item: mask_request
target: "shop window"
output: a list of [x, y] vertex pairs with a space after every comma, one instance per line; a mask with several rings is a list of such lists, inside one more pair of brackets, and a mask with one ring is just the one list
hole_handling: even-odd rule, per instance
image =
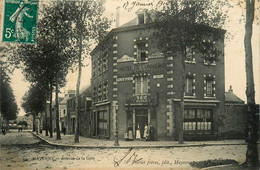
[[107, 117], [108, 117], [107, 115], [107, 111], [98, 111], [98, 134], [103, 136], [107, 136], [108, 132], [108, 128]]
[[136, 80], [135, 86], [135, 90], [136, 94], [147, 94], [148, 92], [148, 78], [146, 77], [137, 77]]
[[183, 129], [186, 131], [198, 132], [201, 131], [208, 131], [212, 130], [212, 110], [210, 109], [185, 109], [184, 112], [184, 116]]

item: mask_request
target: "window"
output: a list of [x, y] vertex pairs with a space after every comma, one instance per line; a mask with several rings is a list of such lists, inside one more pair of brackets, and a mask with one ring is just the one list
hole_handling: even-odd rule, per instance
[[191, 62], [196, 60], [195, 59], [195, 57], [194, 59], [195, 55], [195, 51], [194, 47], [190, 46], [186, 46], [185, 55], [185, 61]]
[[184, 112], [184, 116], [183, 129], [186, 131], [196, 132], [203, 131], [208, 131], [212, 130], [212, 109], [185, 109]]
[[107, 136], [108, 130], [108, 126], [107, 119], [108, 115], [107, 117], [107, 112], [106, 110], [104, 111], [98, 111], [98, 134], [100, 135]]
[[101, 82], [98, 86], [98, 102], [102, 101], [102, 85]]
[[108, 98], [108, 83], [106, 80], [103, 84], [103, 100], [107, 100]]
[[144, 13], [140, 13], [142, 14], [138, 14], [138, 24], [144, 24], [145, 22]]
[[93, 91], [93, 102], [96, 103], [97, 103], [97, 90], [96, 86], [94, 86]]
[[193, 77], [186, 77], [185, 90], [185, 96], [193, 96]]
[[147, 56], [146, 52], [145, 43], [143, 42], [139, 42], [141, 43], [137, 43], [137, 61], [146, 61], [148, 59]]
[[106, 57], [104, 57], [103, 60], [103, 72], [107, 71], [108, 69], [108, 61]]
[[93, 61], [93, 69], [92, 67], [93, 73], [93, 77], [96, 76], [96, 63], [97, 62]]
[[146, 77], [137, 77], [136, 79], [135, 88], [136, 94], [144, 94], [148, 93], [148, 78]]
[[212, 97], [213, 95], [213, 80], [211, 79], [207, 79], [206, 82], [206, 96], [208, 97]]
[[204, 97], [216, 97], [216, 89], [215, 86], [216, 88], [215, 78], [216, 78], [213, 74], [213, 77], [210, 73], [209, 75], [204, 75]]
[[217, 52], [216, 48], [214, 47], [208, 50], [207, 51], [204, 56], [205, 59], [204, 62], [205, 65], [215, 65], [216, 64]]
[[102, 72], [102, 59], [98, 59], [98, 74], [99, 76]]

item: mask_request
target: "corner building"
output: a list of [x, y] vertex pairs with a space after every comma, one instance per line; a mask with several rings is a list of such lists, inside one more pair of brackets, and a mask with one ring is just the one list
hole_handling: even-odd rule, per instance
[[[180, 98], [181, 94], [180, 89], [182, 85], [181, 80], [182, 71], [180, 66], [181, 60], [181, 55], [165, 55], [157, 49], [156, 40], [152, 39], [153, 30], [147, 26], [152, 22], [149, 12], [141, 9], [136, 12], [137, 18], [121, 26], [110, 31], [106, 37], [106, 41], [101, 42], [91, 53], [92, 59], [92, 77], [91, 81], [92, 91], [92, 118], [93, 137], [114, 139], [116, 124], [118, 120], [118, 132], [120, 140], [124, 138], [124, 134], [129, 127], [133, 130], [134, 138], [138, 125], [143, 137], [144, 126], [151, 124], [155, 130], [154, 136], [156, 140], [178, 140], [178, 135], [180, 130], [180, 126], [183, 126], [185, 140], [193, 139], [197, 139], [201, 137], [209, 139], [213, 137], [217, 137], [221, 130], [221, 115], [224, 114], [225, 103], [224, 94], [224, 59], [223, 55], [219, 56], [217, 61], [208, 62], [203, 59], [202, 54], [196, 54], [192, 48], [186, 47], [185, 74], [186, 74], [184, 104], [185, 110], [184, 114], [183, 125], [180, 122]], [[224, 51], [224, 38], [215, 43], [217, 48]]]

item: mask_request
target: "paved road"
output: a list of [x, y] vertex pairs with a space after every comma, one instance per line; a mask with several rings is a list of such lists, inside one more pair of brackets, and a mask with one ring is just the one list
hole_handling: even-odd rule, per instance
[[9, 145], [26, 144], [34, 144], [40, 142], [40, 140], [32, 135], [27, 129], [27, 131], [19, 132], [17, 131], [19, 130], [9, 130], [11, 131], [6, 134], [7, 135], [2, 135], [1, 133], [0, 138], [0, 144], [3, 145]]
[[5, 136], [0, 134], [0, 140], [1, 144], [6, 144], [1, 146], [0, 168], [1, 170], [10, 169], [63, 169], [94, 168], [92, 167], [105, 168], [123, 167], [126, 168], [145, 168], [149, 167], [160, 168], [180, 168], [184, 169], [191, 168], [188, 162], [195, 161], [200, 161], [210, 159], [234, 159], [240, 162], [244, 162], [246, 150], [246, 145], [217, 146], [197, 147], [170, 148], [138, 149], [101, 149], [71, 148], [53, 147], [40, 142], [29, 132], [21, 132], [13, 131]]

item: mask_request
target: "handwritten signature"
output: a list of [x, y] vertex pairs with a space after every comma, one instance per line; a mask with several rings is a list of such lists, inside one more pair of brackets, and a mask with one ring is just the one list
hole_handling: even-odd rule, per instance
[[124, 156], [117, 160], [115, 156], [114, 159], [114, 167], [119, 167], [119, 166], [122, 162], [123, 161], [125, 160], [125, 164], [131, 163], [132, 164], [133, 164], [142, 160], [144, 158], [138, 158], [138, 154], [136, 152], [132, 152], [133, 149], [131, 147], [126, 153]]

